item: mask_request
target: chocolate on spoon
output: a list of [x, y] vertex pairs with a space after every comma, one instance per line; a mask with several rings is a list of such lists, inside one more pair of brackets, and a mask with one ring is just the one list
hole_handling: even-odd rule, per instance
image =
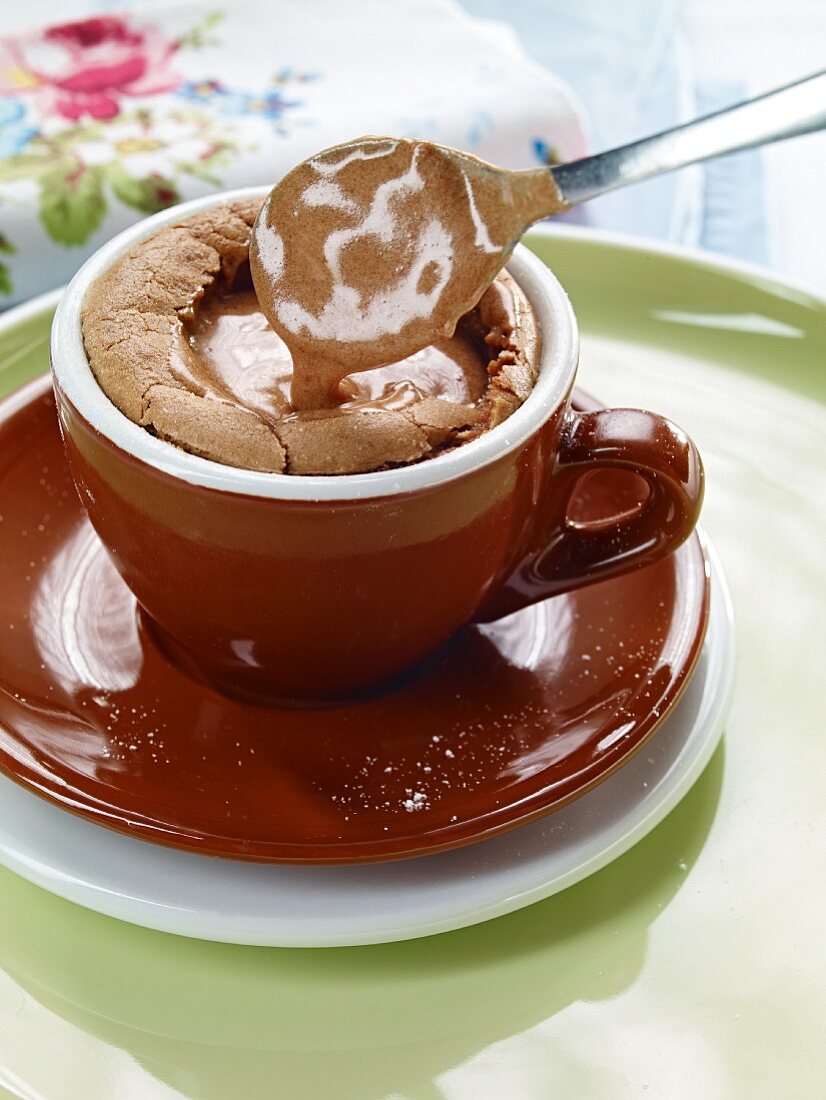
[[299, 409], [335, 404], [337, 384], [348, 374], [396, 362], [453, 333], [459, 318], [473, 307], [506, 261], [527, 224], [561, 208], [563, 200], [546, 168], [516, 173], [498, 169], [467, 154], [426, 142], [389, 138], [364, 138], [332, 148], [298, 165], [273, 188], [253, 228], [250, 255], [253, 280], [262, 311], [293, 353], [292, 405]]
[[252, 276], [261, 309], [293, 356], [292, 405], [299, 409], [336, 404], [338, 383], [349, 374], [404, 359], [453, 331], [460, 317], [473, 307], [506, 261], [520, 237], [533, 222], [609, 190], [704, 159], [826, 127], [826, 74], [821, 74], [659, 135], [570, 164], [515, 172], [491, 166], [466, 153], [422, 141], [369, 137], [338, 145], [298, 165], [272, 189], [253, 227], [250, 254]]

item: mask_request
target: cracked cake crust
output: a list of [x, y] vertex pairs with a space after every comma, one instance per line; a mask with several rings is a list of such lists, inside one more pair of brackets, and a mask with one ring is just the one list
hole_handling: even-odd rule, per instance
[[248, 260], [251, 228], [261, 204], [257, 198], [217, 206], [161, 230], [126, 253], [90, 286], [82, 311], [82, 335], [92, 371], [108, 398], [133, 422], [189, 452], [231, 466], [268, 472], [302, 474], [336, 474], [365, 472], [415, 462], [470, 440], [507, 418], [529, 394], [536, 377], [540, 341], [527, 300], [512, 279], [503, 272], [463, 322], [489, 356], [487, 386], [477, 405], [464, 405], [429, 396], [404, 409], [353, 409], [332, 417], [323, 410], [277, 419], [200, 390], [174, 370], [175, 356], [205, 294], [220, 283], [229, 287]]

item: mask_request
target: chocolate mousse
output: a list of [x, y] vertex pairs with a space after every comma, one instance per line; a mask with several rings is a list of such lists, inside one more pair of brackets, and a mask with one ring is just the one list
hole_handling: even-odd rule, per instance
[[253, 281], [263, 313], [291, 350], [294, 366], [291, 404], [302, 409], [338, 404], [336, 384], [351, 372], [381, 366], [407, 357], [439, 338], [452, 335], [460, 318], [473, 308], [506, 261], [529, 223], [565, 208], [565, 202], [550, 172], [544, 168], [509, 173], [464, 152], [429, 142], [387, 137], [365, 137], [332, 147], [298, 164], [271, 189], [253, 228], [250, 257]]
[[296, 409], [291, 399], [293, 360], [285, 342], [270, 325], [252, 286], [249, 257], [251, 231], [261, 204], [257, 199], [217, 206], [159, 231], [127, 252], [90, 287], [82, 314], [83, 336], [91, 367], [103, 391], [127, 417], [156, 435], [192, 453], [235, 467], [287, 474], [341, 474], [367, 472], [420, 461], [471, 440], [501, 422], [525, 400], [535, 382], [540, 338], [526, 297], [510, 276], [502, 272], [449, 335], [438, 335], [432, 343], [404, 359], [365, 371], [352, 370], [338, 385], [332, 406]]

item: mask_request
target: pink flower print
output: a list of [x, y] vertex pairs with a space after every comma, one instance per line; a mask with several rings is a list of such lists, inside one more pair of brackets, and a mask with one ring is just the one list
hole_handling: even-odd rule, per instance
[[[176, 90], [182, 79], [170, 66], [179, 42], [167, 40], [155, 26], [133, 27], [124, 17], [103, 16], [55, 26], [38, 35], [8, 39], [0, 45], [0, 92], [32, 93], [37, 106], [44, 115], [56, 114], [74, 122], [85, 115], [97, 119], [109, 119], [120, 113], [120, 99], [125, 96], [145, 96]], [[59, 47], [58, 61], [38, 62], [38, 46]]]

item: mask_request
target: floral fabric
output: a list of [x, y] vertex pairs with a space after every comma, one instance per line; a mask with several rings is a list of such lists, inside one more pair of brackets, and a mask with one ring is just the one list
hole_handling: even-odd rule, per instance
[[388, 133], [429, 138], [461, 147], [500, 164], [517, 167], [584, 153], [582, 116], [565, 88], [523, 55], [510, 29], [470, 18], [449, 0], [411, 0], [391, 6], [380, 0], [314, 0], [312, 6], [295, 0], [230, 0], [214, 8], [182, 3], [137, 14], [102, 14], [0, 39], [0, 306], [11, 304], [66, 281], [91, 251], [134, 220], [182, 200], [220, 189], [272, 182], [299, 159], [320, 148], [363, 133]]

